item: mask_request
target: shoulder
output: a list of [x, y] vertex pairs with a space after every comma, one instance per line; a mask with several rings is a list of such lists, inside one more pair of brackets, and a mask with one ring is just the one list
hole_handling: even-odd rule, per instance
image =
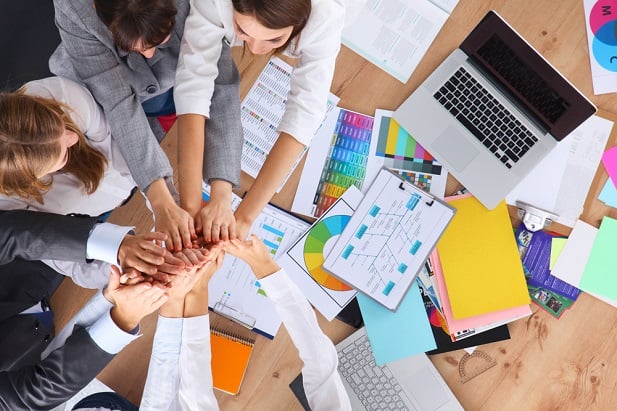
[[320, 55], [323, 53], [330, 55], [338, 52], [345, 13], [344, 3], [340, 0], [312, 0], [312, 6], [311, 13], [306, 25], [300, 35], [295, 54], [302, 54], [307, 52], [312, 55]]
[[88, 125], [101, 117], [100, 108], [87, 88], [80, 84], [68, 79], [61, 77], [51, 77], [33, 81], [25, 84], [26, 94], [52, 99], [64, 104], [71, 110], [70, 115], [80, 129], [85, 132], [89, 129]]

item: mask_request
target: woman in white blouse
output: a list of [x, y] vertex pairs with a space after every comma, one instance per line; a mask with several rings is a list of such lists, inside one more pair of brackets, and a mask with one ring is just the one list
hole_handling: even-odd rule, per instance
[[[0, 94], [0, 210], [24, 209], [62, 214], [76, 214], [94, 216], [102, 216], [120, 205], [129, 197], [136, 186], [125, 161], [113, 140], [103, 113], [87, 89], [77, 83], [58, 77], [52, 77], [29, 82], [16, 92]], [[110, 270], [85, 270], [83, 265], [66, 262], [44, 261], [56, 270], [72, 277], [80, 285], [90, 288], [99, 288], [107, 283], [108, 275], [92, 276], [91, 272], [106, 273]], [[152, 241], [140, 256], [150, 259], [151, 264], [161, 264], [164, 250]], [[154, 232], [149, 238], [161, 241], [165, 236]], [[167, 256], [166, 260], [178, 263], [177, 259]], [[106, 236], [111, 241], [116, 235]]]
[[[251, 224], [281, 184], [297, 158], [309, 144], [325, 115], [328, 94], [334, 71], [345, 14], [344, 0], [265, 0], [258, 2], [251, 0], [192, 0], [190, 14], [186, 21], [176, 76], [174, 95], [178, 117], [178, 151], [181, 206], [195, 218], [196, 226], [204, 222], [203, 233], [207, 240], [212, 239], [246, 238]], [[278, 129], [280, 135], [249, 192], [234, 214], [230, 210], [231, 183], [215, 180], [212, 185], [211, 201], [205, 209], [201, 204], [202, 158], [204, 147], [204, 122], [209, 116], [214, 80], [218, 75], [216, 62], [221, 51], [221, 39], [233, 46], [243, 45], [254, 54], [282, 52], [298, 59], [291, 78], [291, 86], [284, 115]], [[240, 107], [230, 107], [231, 111]]]

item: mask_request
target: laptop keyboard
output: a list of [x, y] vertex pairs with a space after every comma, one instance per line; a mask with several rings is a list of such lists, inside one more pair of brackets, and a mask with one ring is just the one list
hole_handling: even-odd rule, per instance
[[461, 66], [444, 85], [432, 96], [461, 123], [499, 160], [509, 169], [538, 141], [536, 137], [476, 80]]
[[368, 338], [365, 334], [339, 351], [339, 363], [338, 368], [341, 375], [345, 378], [367, 410], [409, 410], [401, 398], [402, 388], [386, 366], [379, 366], [375, 363]]

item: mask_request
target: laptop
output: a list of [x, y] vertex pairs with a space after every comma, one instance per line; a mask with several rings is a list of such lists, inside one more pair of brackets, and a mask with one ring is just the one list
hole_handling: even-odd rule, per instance
[[548, 153], [554, 146], [596, 111], [595, 106], [570, 83], [494, 11], [489, 11], [469, 35], [408, 98], [394, 113], [393, 117], [462, 184], [488, 209], [493, 209]]
[[401, 411], [405, 410], [420, 411], [461, 411], [463, 408], [425, 353], [392, 362], [382, 366], [376, 365], [365, 329], [363, 327], [336, 345], [339, 361], [338, 369], [350, 399], [353, 410], [392, 410]]

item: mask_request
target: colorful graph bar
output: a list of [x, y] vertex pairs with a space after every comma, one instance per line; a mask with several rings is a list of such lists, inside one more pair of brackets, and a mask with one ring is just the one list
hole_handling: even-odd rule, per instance
[[322, 173], [313, 202], [317, 206], [314, 214], [317, 218], [322, 215], [346, 189], [353, 185], [361, 189], [366, 172], [366, 166], [370, 150], [370, 142], [373, 124], [373, 117], [341, 109], [333, 135], [330, 153]]

